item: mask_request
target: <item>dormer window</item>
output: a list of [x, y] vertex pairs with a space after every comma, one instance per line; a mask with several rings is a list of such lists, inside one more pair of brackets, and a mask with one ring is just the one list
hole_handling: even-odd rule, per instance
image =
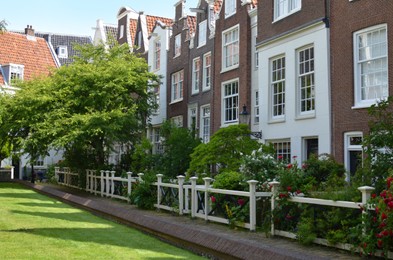
[[274, 18], [275, 20], [279, 20], [296, 12], [300, 10], [301, 8], [301, 0], [275, 0], [274, 7]]
[[21, 80], [23, 80], [24, 72], [24, 67], [23, 65], [13, 64], [8, 64], [2, 66], [4, 73], [5, 77], [7, 80], [9, 85], [14, 85], [16, 81]]
[[67, 46], [60, 46], [57, 48], [57, 52], [58, 58], [68, 58], [68, 51]]

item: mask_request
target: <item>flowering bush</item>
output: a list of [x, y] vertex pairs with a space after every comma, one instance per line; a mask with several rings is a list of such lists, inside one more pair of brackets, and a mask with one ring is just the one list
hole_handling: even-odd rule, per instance
[[284, 169], [287, 165], [281, 160], [277, 160], [275, 159], [273, 151], [268, 148], [270, 147], [264, 147], [252, 152], [251, 155], [247, 155], [243, 157], [241, 166], [240, 171], [245, 175], [246, 179], [251, 180], [258, 180], [257, 191], [269, 191], [270, 187], [269, 187], [268, 183], [275, 180], [275, 179], [278, 174], [279, 170]]
[[364, 215], [364, 221], [361, 229], [366, 231], [362, 237], [360, 245], [362, 251], [366, 254], [374, 255], [378, 249], [382, 251], [383, 256], [387, 256], [388, 251], [393, 251], [393, 177], [389, 176], [386, 180], [386, 188], [379, 195], [373, 194], [367, 206], [364, 210], [368, 213]]

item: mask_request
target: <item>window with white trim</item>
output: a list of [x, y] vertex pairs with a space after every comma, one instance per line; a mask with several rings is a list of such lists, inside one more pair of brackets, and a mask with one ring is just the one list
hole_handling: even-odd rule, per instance
[[225, 18], [226, 18], [235, 14], [236, 12], [236, 0], [225, 0]]
[[298, 80], [299, 96], [300, 114], [307, 114], [311, 113], [315, 111], [315, 89], [314, 66], [314, 47], [308, 47], [298, 51]]
[[282, 56], [271, 61], [271, 114], [273, 119], [278, 118], [282, 118], [285, 114], [285, 58], [286, 57]]
[[210, 105], [205, 106], [201, 107], [201, 118], [200, 127], [201, 131], [200, 132], [200, 136], [202, 140], [203, 143], [208, 143], [210, 140]]
[[179, 101], [183, 99], [183, 70], [180, 71], [172, 74], [171, 79], [171, 101], [174, 102]]
[[179, 34], [175, 36], [174, 54], [174, 57], [180, 56], [181, 52], [181, 34]]
[[196, 133], [197, 125], [197, 106], [198, 105], [194, 104], [190, 106], [189, 105], [188, 112], [188, 128], [194, 133]]
[[344, 156], [344, 164], [347, 171], [346, 180], [350, 182], [350, 177], [354, 175], [358, 167], [362, 165], [363, 155], [363, 150], [362, 146], [363, 140], [363, 136], [362, 132], [349, 132], [344, 134], [344, 147], [345, 151]]
[[236, 122], [238, 121], [239, 107], [239, 90], [238, 81], [236, 80], [231, 82], [225, 83], [223, 85], [223, 117], [224, 123], [231, 123]]
[[301, 0], [274, 0], [274, 20], [276, 20], [281, 19], [294, 13], [300, 10], [301, 10]]
[[291, 143], [289, 139], [288, 140], [284, 140], [270, 141], [271, 145], [272, 143], [275, 150], [277, 160], [281, 160], [285, 162], [290, 162], [291, 160]]
[[68, 51], [67, 46], [58, 46], [57, 51], [58, 58], [68, 58]]
[[161, 136], [161, 132], [160, 128], [156, 127], [157, 128], [151, 128], [150, 131], [150, 142], [153, 144], [152, 151], [153, 154], [162, 154], [164, 151], [163, 141], [163, 137]]
[[386, 98], [389, 94], [388, 87], [388, 52], [387, 29], [387, 24], [375, 26], [359, 31], [354, 34], [354, 55], [355, 69], [354, 73], [355, 77], [355, 106], [366, 107], [376, 103], [376, 101]]
[[199, 24], [198, 43], [198, 47], [202, 46], [206, 44], [207, 32], [207, 20], [205, 20], [200, 23]]
[[[10, 64], [9, 67], [9, 77], [8, 81], [10, 85], [16, 84], [15, 83], [19, 80], [23, 80], [24, 72], [24, 66], [22, 65], [18, 65]], [[5, 65], [4, 67], [6, 67]]]
[[199, 57], [194, 59], [192, 65], [193, 63], [192, 70], [192, 94], [195, 94], [199, 92], [200, 67], [200, 59]]
[[207, 53], [203, 56], [203, 90], [209, 90], [211, 87], [211, 52]]
[[259, 105], [259, 91], [256, 91], [255, 93], [254, 110], [254, 124], [260, 123], [258, 122], [260, 121], [259, 118], [260, 114]]
[[155, 70], [159, 70], [160, 68], [160, 62], [161, 48], [161, 44], [160, 39], [156, 39], [154, 43], [154, 68]]
[[223, 35], [222, 40], [223, 47], [222, 48], [222, 69], [224, 70], [229, 69], [233, 67], [237, 67], [239, 63], [239, 27], [238, 25], [225, 31], [221, 34]]

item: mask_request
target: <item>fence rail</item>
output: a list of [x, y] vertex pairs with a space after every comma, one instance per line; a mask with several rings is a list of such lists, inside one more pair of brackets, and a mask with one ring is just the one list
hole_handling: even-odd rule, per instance
[[[157, 174], [157, 181], [153, 185], [157, 192], [157, 202], [154, 206], [158, 209], [166, 210], [176, 212], [180, 215], [187, 214], [194, 218], [201, 218], [209, 221], [227, 224], [233, 224], [229, 216], [222, 211], [223, 205], [219, 205], [219, 202], [213, 201], [213, 197], [220, 197], [226, 205], [237, 201], [242, 200], [242, 204], [238, 203], [238, 208], [247, 212], [247, 218], [241, 223], [234, 223], [237, 225], [248, 229], [252, 231], [256, 230], [257, 216], [256, 205], [258, 200], [265, 199], [270, 200], [271, 213], [277, 207], [279, 198], [278, 194], [279, 182], [272, 182], [268, 184], [272, 187], [271, 192], [256, 192], [256, 187], [257, 181], [253, 180], [248, 181], [249, 187], [249, 191], [244, 191], [228, 190], [212, 188], [212, 178], [204, 178], [204, 185], [197, 185], [197, 177], [191, 177], [189, 183], [185, 183], [185, 176], [178, 176], [175, 182], [163, 183], [163, 174]], [[143, 173], [139, 173], [137, 177], [132, 177], [132, 172], [127, 172], [127, 178], [116, 177], [114, 171], [104, 171], [86, 170], [86, 191], [104, 197], [115, 198], [129, 201], [130, 194], [132, 193], [132, 186], [139, 182], [143, 182]], [[362, 202], [339, 201], [311, 198], [297, 196], [289, 197], [288, 201], [295, 203], [326, 206], [331, 207], [347, 208], [355, 210], [362, 210], [370, 198], [374, 188], [370, 187], [361, 187], [357, 189], [362, 193]], [[63, 168], [55, 167], [55, 175], [60, 184], [72, 187], [78, 187], [80, 180], [76, 178], [77, 174], [71, 173], [69, 168]], [[297, 235], [294, 233], [282, 230], [276, 229], [273, 220], [274, 216], [272, 214], [271, 231], [271, 235], [280, 236], [296, 239]], [[316, 238], [313, 243], [331, 246], [326, 239], [320, 238]], [[347, 250], [351, 248], [351, 245], [337, 243], [334, 247]], [[366, 214], [364, 210], [362, 214]]]

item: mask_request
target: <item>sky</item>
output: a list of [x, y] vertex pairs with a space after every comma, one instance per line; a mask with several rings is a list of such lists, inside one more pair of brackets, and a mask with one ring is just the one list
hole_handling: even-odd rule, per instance
[[[137, 11], [142, 11], [146, 14], [171, 18], [174, 18], [175, 13], [174, 6], [179, 0], [7, 0], [1, 0], [0, 6], [0, 21], [4, 19], [7, 23], [7, 30], [11, 31], [14, 30], [23, 31], [27, 25], [31, 25], [36, 31], [66, 34], [71, 35], [89, 36], [93, 37], [97, 19], [102, 19], [104, 23], [117, 24], [117, 13], [122, 6], [127, 6]], [[189, 8], [196, 7], [200, 0], [186, 0], [186, 14], [196, 15], [188, 10]]]

